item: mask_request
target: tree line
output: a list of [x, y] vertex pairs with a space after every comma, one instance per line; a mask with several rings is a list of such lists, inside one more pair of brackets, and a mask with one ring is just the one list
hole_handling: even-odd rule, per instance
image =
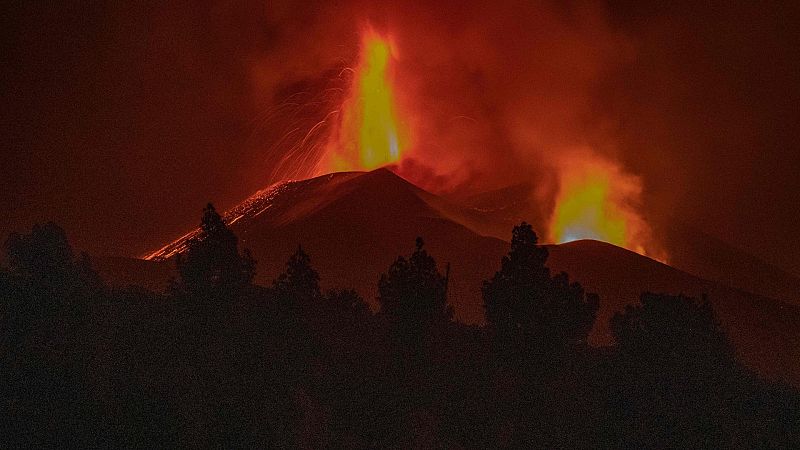
[[707, 300], [643, 292], [640, 303], [614, 315], [611, 324], [615, 346], [594, 349], [586, 343], [601, 300], [563, 273], [553, 275], [546, 265], [548, 253], [528, 223], [513, 228], [510, 250], [491, 279], [484, 281], [485, 326], [467, 325], [454, 321], [447, 290], [449, 280], [418, 237], [409, 256], [399, 256], [378, 279], [378, 311], [373, 311], [354, 290], [322, 290], [309, 256], [300, 248], [288, 259], [284, 272], [269, 286], [255, 285], [256, 263], [210, 204], [203, 211], [200, 235], [177, 260], [177, 275], [164, 292], [152, 292], [140, 287], [110, 288], [99, 277], [85, 254], [75, 255], [63, 230], [53, 223], [35, 226], [28, 234], [12, 234], [5, 244], [5, 260], [0, 271], [0, 345], [2, 440], [11, 447], [163, 447], [378, 448], [800, 448], [800, 394], [792, 387], [762, 379], [739, 363]]

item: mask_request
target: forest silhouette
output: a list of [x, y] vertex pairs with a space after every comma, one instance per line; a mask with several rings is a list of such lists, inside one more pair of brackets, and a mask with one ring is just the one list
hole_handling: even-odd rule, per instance
[[200, 233], [176, 259], [177, 276], [163, 293], [139, 287], [111, 288], [98, 276], [86, 254], [76, 255], [62, 229], [51, 222], [8, 237], [0, 278], [0, 342], [2, 438], [7, 447], [231, 447], [316, 448], [800, 448], [800, 393], [790, 386], [761, 378], [738, 361], [707, 300], [644, 292], [639, 305], [629, 306], [610, 320], [616, 345], [594, 349], [586, 343], [602, 299], [546, 267], [548, 253], [529, 224], [523, 222], [512, 230], [511, 247], [494, 276], [483, 282], [485, 326], [467, 325], [454, 321], [448, 290], [450, 271], [427, 252], [422, 237], [409, 244], [410, 255], [400, 256], [377, 278], [377, 311], [353, 290], [322, 290], [310, 256], [299, 246], [286, 262], [285, 271], [268, 286], [255, 283], [257, 264], [210, 203], [203, 211]]

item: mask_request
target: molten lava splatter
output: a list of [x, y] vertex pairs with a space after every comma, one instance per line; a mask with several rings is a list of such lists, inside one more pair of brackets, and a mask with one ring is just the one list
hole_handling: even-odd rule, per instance
[[382, 36], [373, 30], [367, 29], [362, 36], [362, 45], [358, 64], [355, 68], [349, 96], [345, 101], [342, 108], [341, 125], [332, 136], [328, 151], [327, 171], [369, 170], [398, 161], [407, 145], [407, 136], [402, 129], [398, 116], [393, 87], [393, 65], [396, 59], [396, 52], [390, 39]]
[[651, 239], [651, 230], [637, 209], [641, 196], [642, 188], [640, 179], [623, 171], [618, 165], [591, 155], [583, 155], [563, 164], [559, 171], [559, 183], [555, 201], [555, 206], [550, 223], [550, 237], [554, 242], [561, 243], [581, 239], [594, 239], [610, 243], [663, 261], [666, 256]]

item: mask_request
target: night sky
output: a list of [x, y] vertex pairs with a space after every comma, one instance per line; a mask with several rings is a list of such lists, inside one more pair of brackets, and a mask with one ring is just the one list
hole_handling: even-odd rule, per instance
[[669, 215], [800, 275], [800, 176], [800, 21], [800, 6], [794, 2], [685, 2], [679, 6], [649, 6], [639, 2], [508, 2], [498, 6], [446, 1], [394, 4], [390, 2], [167, 2], [5, 2], [0, 20], [3, 101], [0, 107], [3, 147], [0, 169], [0, 235], [51, 219], [64, 227], [76, 246], [96, 254], [139, 256], [195, 226], [202, 208], [209, 199], [225, 210], [274, 180], [280, 148], [273, 145], [282, 130], [325, 114], [322, 108], [302, 120], [272, 114], [288, 96], [302, 91], [310, 98], [357, 55], [359, 29], [367, 22], [391, 34], [398, 44], [403, 101], [422, 131], [414, 150], [421, 163], [431, 164], [439, 184], [430, 182], [425, 186], [440, 192], [489, 189], [511, 182], [547, 180], [548, 161], [555, 155], [588, 146], [642, 179], [644, 214], [669, 227]]

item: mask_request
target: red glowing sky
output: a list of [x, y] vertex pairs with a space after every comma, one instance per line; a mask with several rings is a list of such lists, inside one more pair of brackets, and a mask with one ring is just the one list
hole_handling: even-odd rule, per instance
[[[307, 133], [342, 101], [347, 80], [341, 71], [356, 64], [363, 27], [368, 23], [394, 39], [398, 53], [396, 103], [415, 133], [412, 155], [421, 168], [415, 181], [436, 191], [478, 191], [522, 181], [539, 186], [543, 203], [553, 202], [559, 188], [558, 167], [588, 152], [641, 182], [640, 208], [657, 230], [676, 218], [800, 274], [797, 195], [800, 188], [799, 110], [797, 8], [777, 2], [691, 5], [667, 9], [638, 2], [473, 2], [306, 2], [165, 2], [142, 5], [48, 5], [25, 2], [3, 16], [3, 129], [5, 148], [0, 166], [4, 215], [0, 221], [2, 234], [51, 218], [63, 225], [79, 246], [97, 253], [137, 255], [177, 236], [195, 224], [199, 208], [209, 199], [226, 209], [300, 163], [304, 155], [287, 157], [287, 142]], [[543, 221], [554, 205], [544, 203], [531, 220]]]

